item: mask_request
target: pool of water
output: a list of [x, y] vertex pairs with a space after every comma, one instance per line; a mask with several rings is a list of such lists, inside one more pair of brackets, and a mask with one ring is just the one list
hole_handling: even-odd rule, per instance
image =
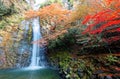
[[19, 69], [7, 69], [5, 70], [0, 70], [0, 79], [61, 79], [56, 70], [50, 69], [43, 69], [33, 70]]

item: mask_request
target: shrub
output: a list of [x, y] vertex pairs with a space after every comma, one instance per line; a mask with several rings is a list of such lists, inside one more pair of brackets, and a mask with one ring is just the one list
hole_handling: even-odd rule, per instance
[[[13, 13], [14, 11], [14, 5], [11, 5], [8, 9], [8, 7], [4, 5], [2, 1], [0, 1], [0, 17], [7, 15], [9, 15]], [[0, 19], [2, 19], [1, 17]]]
[[110, 54], [111, 55], [109, 55], [106, 57], [107, 61], [111, 64], [118, 61], [118, 58], [117, 57]]
[[67, 33], [62, 36], [61, 36], [54, 40], [49, 41], [49, 43], [48, 48], [51, 49], [66, 49], [70, 47], [71, 46], [76, 43], [76, 35], [79, 34], [79, 30], [76, 28], [71, 28], [73, 29], [69, 29], [68, 32], [69, 33]]

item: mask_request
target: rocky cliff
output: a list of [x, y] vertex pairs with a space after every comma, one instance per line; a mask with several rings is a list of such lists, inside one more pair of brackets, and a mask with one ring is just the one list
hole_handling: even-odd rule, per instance
[[22, 20], [23, 22], [24, 18], [24, 12], [29, 9], [29, 8], [26, 3], [25, 0], [0, 0], [0, 68], [8, 68], [15, 67], [17, 61], [16, 61], [18, 58], [18, 54], [17, 56], [18, 49], [15, 48], [18, 48], [20, 46], [19, 43], [24, 37], [22, 36], [24, 36], [25, 28], [21, 23]]

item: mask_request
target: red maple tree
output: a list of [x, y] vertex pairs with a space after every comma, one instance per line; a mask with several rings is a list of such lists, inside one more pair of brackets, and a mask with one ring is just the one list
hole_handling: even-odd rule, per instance
[[[95, 13], [97, 14], [91, 15], [87, 15], [83, 21], [82, 20], [82, 24], [88, 24], [87, 27], [83, 33], [84, 34], [88, 33], [93, 34], [102, 34], [104, 33], [105, 35], [109, 33], [116, 33], [114, 32], [120, 33], [120, 0], [104, 0], [104, 4], [105, 3], [107, 7], [103, 10], [99, 12]], [[120, 39], [120, 35], [116, 35], [118, 36], [111, 36], [107, 39], [103, 39], [108, 41], [109, 41], [109, 42], [118, 40]]]

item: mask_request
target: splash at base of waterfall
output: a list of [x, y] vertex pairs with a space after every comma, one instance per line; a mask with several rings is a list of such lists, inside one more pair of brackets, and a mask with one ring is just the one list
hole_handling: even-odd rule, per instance
[[30, 66], [26, 68], [22, 68], [25, 70], [37, 70], [47, 68], [45, 67], [41, 66], [43, 67], [39, 66]]

